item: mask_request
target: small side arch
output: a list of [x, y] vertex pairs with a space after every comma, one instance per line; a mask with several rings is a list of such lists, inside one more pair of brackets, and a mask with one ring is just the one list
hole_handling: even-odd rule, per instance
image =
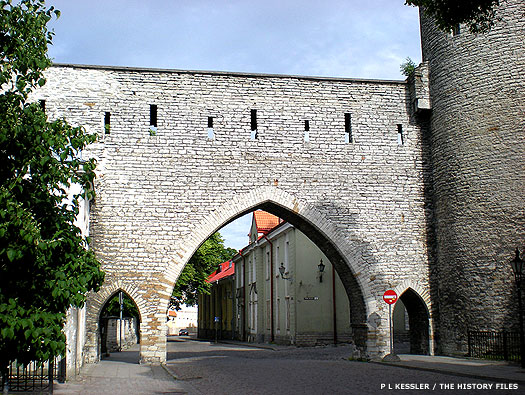
[[[135, 300], [123, 288], [118, 288], [111, 293], [106, 297], [104, 302], [98, 312], [98, 348], [100, 356], [109, 356], [109, 352], [114, 351], [121, 351], [127, 345], [140, 343], [140, 332], [141, 312]], [[115, 311], [115, 304], [109, 311], [107, 308], [115, 297], [119, 294], [123, 296], [124, 306], [124, 314], [121, 321], [118, 314], [122, 315], [122, 311], [119, 313]], [[132, 302], [134, 306], [130, 308], [127, 300]], [[139, 317], [135, 317], [135, 309]], [[129, 314], [132, 314], [131, 319]]]
[[117, 292], [122, 291], [129, 296], [129, 298], [136, 304], [139, 314], [139, 321], [142, 321], [142, 317], [147, 311], [147, 305], [138, 292], [138, 288], [118, 281], [111, 284], [105, 283], [101, 290], [93, 295], [92, 301], [92, 311], [95, 311], [97, 315], [96, 319], [99, 320], [102, 310], [105, 305]]
[[[394, 308], [394, 351], [397, 353], [406, 353], [424, 355], [433, 354], [432, 318], [430, 313], [431, 309], [429, 293], [419, 284], [413, 284], [410, 286], [403, 284], [394, 289], [399, 296], [399, 299]], [[405, 322], [398, 322], [401, 321], [408, 320]]]

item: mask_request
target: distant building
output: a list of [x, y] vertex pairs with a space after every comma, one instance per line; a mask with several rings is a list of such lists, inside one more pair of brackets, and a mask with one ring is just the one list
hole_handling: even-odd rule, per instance
[[177, 335], [180, 329], [187, 329], [191, 335], [191, 333], [196, 333], [198, 318], [198, 310], [197, 306], [182, 305], [182, 308], [179, 310], [169, 309], [167, 317], [168, 335]]
[[274, 342], [284, 344], [311, 345], [347, 341], [351, 340], [350, 309], [345, 289], [326, 256], [300, 231], [272, 214], [260, 210], [254, 212], [249, 237], [250, 244], [244, 248], [230, 261], [224, 263], [207, 279], [212, 285], [211, 295], [201, 295], [199, 299], [199, 336], [205, 338], [232, 338], [253, 342]]
[[230, 260], [223, 263], [209, 276], [207, 280], [211, 285], [211, 290], [210, 295], [200, 294], [198, 300], [198, 337], [212, 339], [216, 338], [221, 339], [232, 339], [235, 333], [234, 310], [234, 280], [235, 266], [234, 262]]

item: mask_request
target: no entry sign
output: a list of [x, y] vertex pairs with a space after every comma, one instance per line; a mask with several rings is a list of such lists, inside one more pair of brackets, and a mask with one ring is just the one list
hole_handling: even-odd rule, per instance
[[388, 304], [390, 305], [395, 303], [397, 301], [398, 297], [395, 291], [393, 290], [386, 290], [383, 296], [384, 301]]

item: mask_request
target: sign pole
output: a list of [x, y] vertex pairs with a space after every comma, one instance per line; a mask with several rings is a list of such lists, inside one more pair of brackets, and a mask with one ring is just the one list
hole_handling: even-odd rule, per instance
[[392, 309], [392, 305], [390, 303], [389, 305], [389, 323], [390, 341], [390, 354], [393, 354], [393, 333], [391, 313]]
[[119, 304], [120, 308], [119, 321], [119, 351], [122, 351], [122, 329], [123, 309], [123, 295], [122, 291], [120, 291], [119, 296]]
[[398, 299], [397, 293], [393, 290], [387, 290], [383, 295], [383, 301], [389, 305], [389, 327], [390, 349], [390, 353], [386, 355], [382, 360], [390, 362], [396, 362], [401, 360], [394, 352], [393, 347], [393, 333], [392, 310], [392, 305], [395, 304]]

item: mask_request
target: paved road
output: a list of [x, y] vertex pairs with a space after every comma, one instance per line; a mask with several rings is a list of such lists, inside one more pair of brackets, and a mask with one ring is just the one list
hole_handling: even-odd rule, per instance
[[[185, 384], [186, 392], [198, 394], [303, 394], [431, 394], [514, 394], [523, 393], [524, 386], [519, 385], [517, 389], [510, 389], [508, 384], [423, 371], [414, 370], [363, 362], [350, 361], [346, 358], [351, 354], [348, 346], [308, 348], [294, 348], [282, 347], [277, 350], [261, 349], [232, 344], [219, 344], [176, 338], [168, 342], [168, 362], [166, 366], [178, 381]], [[496, 383], [501, 387], [508, 387], [496, 389]]]

